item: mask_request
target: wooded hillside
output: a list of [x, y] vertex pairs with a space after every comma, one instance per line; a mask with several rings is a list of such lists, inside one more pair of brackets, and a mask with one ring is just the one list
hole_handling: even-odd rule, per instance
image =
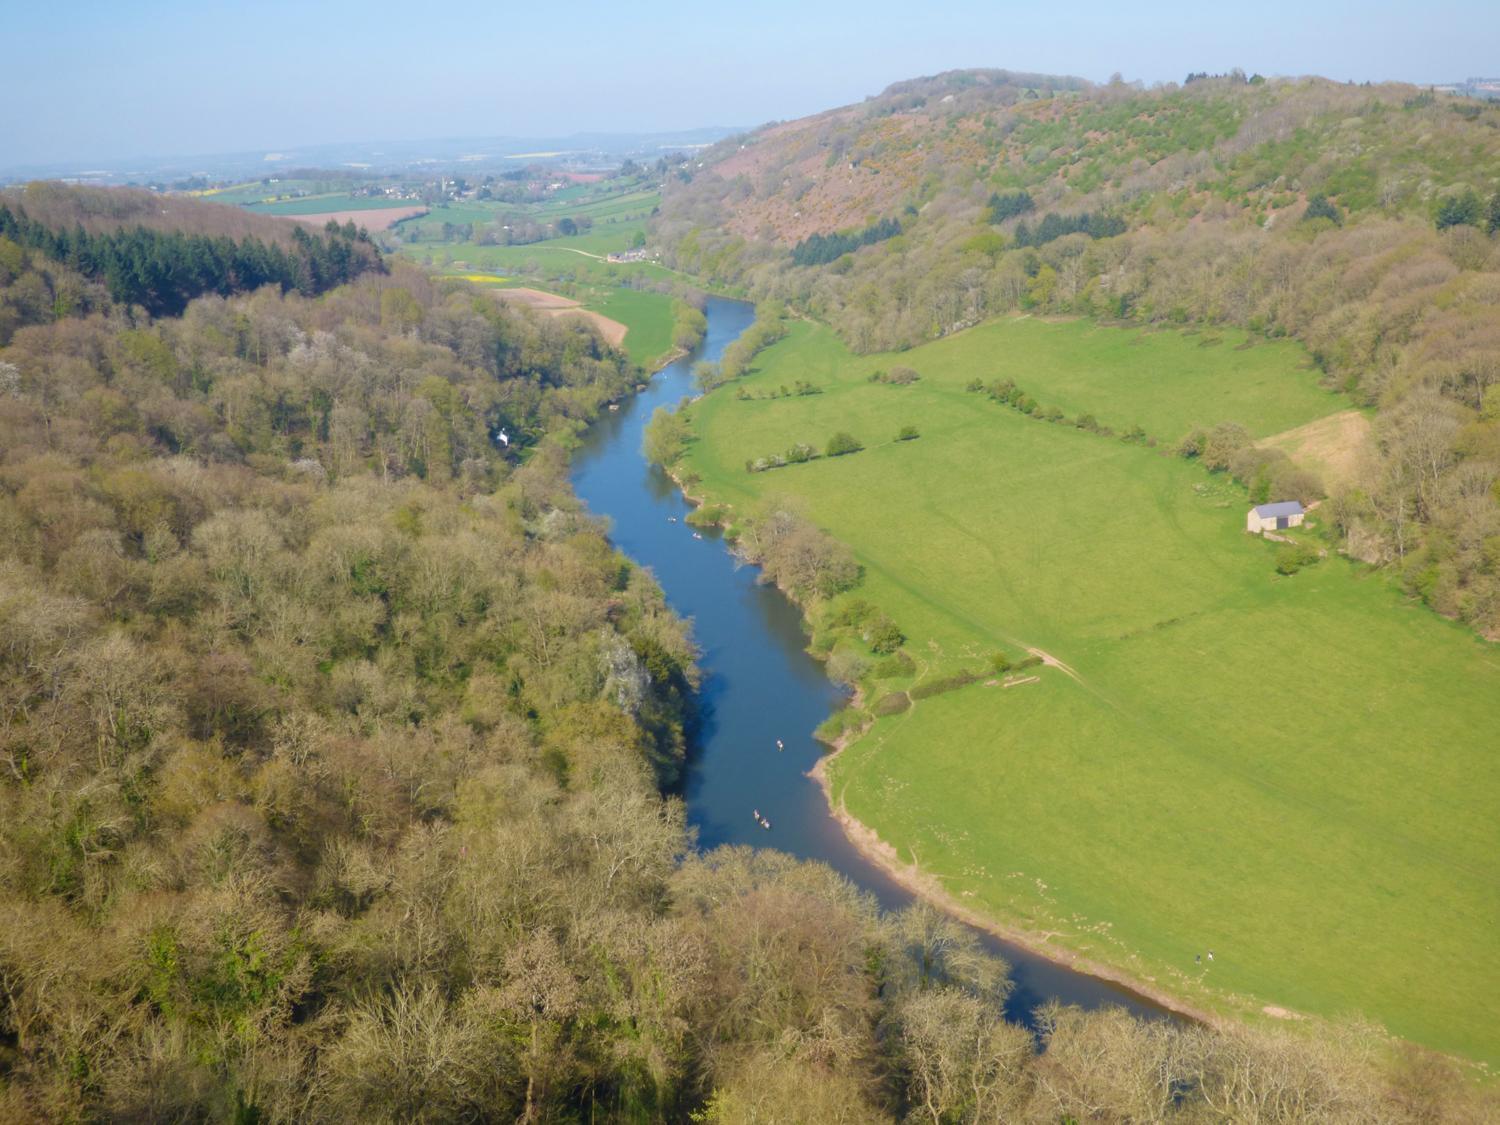
[[[1397, 567], [1408, 587], [1438, 610], [1500, 636], [1500, 294], [1500, 106], [1394, 86], [1344, 86], [1319, 79], [1266, 81], [1237, 74], [1148, 90], [988, 72], [956, 72], [900, 85], [863, 104], [734, 139], [711, 153], [704, 169], [670, 184], [656, 228], [670, 264], [792, 305], [832, 324], [857, 352], [896, 349], [963, 330], [988, 317], [1019, 310], [1148, 325], [1236, 324], [1263, 338], [1291, 336], [1304, 342], [1329, 382], [1380, 411], [1359, 484], [1336, 491], [1330, 510], [1346, 550], [1373, 563]], [[845, 237], [894, 219], [900, 235], [856, 244], [830, 262], [797, 265], [796, 247], [812, 236]]]
[[[694, 853], [680, 803], [661, 794], [678, 777], [696, 675], [692, 642], [650, 578], [616, 553], [567, 488], [566, 439], [639, 377], [583, 323], [534, 319], [468, 287], [397, 266], [312, 298], [275, 289], [192, 301], [181, 318], [141, 319], [92, 290], [86, 304], [19, 328], [0, 354], [0, 1120], [330, 1121], [583, 1120], [1053, 1121], [1067, 1115], [1129, 1120], [1256, 1114], [1267, 1120], [1475, 1120], [1485, 1109], [1450, 1064], [1353, 1027], [1322, 1038], [1135, 1022], [1120, 1012], [1047, 1011], [1042, 1055], [1031, 1032], [1003, 1022], [1004, 965], [979, 951], [972, 934], [924, 908], [888, 917], [831, 871], [770, 853]], [[64, 267], [28, 250], [21, 277], [68, 278]], [[523, 462], [490, 438], [498, 427], [529, 452]]]

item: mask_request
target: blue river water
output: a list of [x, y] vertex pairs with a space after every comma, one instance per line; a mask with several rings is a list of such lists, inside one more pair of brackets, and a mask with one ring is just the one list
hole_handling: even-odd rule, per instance
[[[672, 405], [695, 393], [691, 367], [701, 359], [715, 360], [753, 321], [752, 305], [712, 297], [707, 304], [708, 335], [697, 350], [655, 374], [646, 389], [601, 418], [588, 432], [571, 468], [574, 489], [594, 514], [608, 519], [611, 539], [621, 551], [654, 573], [675, 613], [691, 619], [705, 675], [701, 691], [702, 719], [690, 749], [683, 791], [688, 816], [703, 849], [732, 844], [774, 848], [833, 867], [876, 898], [884, 909], [897, 909], [912, 902], [912, 895], [854, 849], [829, 810], [821, 788], [806, 775], [823, 753], [811, 731], [844, 701], [844, 693], [805, 650], [807, 641], [797, 608], [774, 587], [757, 583], [758, 570], [739, 563], [715, 532], [703, 532], [699, 539], [684, 521], [691, 507], [665, 473], [647, 464], [641, 450], [644, 426], [657, 406]], [[1015, 987], [1007, 1004], [1007, 1016], [1029, 1023], [1037, 1005], [1053, 999], [1090, 1008], [1116, 1003], [1142, 1016], [1162, 1016], [1163, 1010], [1122, 987], [1066, 968], [986, 933], [984, 943], [1012, 964]], [[756, 809], [772, 823], [768, 831], [751, 818]]]

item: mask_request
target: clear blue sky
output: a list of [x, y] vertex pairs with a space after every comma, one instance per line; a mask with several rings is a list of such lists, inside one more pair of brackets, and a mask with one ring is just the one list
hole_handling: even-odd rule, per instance
[[1318, 74], [1338, 79], [1440, 82], [1500, 70], [1500, 3], [1495, 0], [1368, 0], [1267, 0], [1257, 3], [1123, 3], [1119, 0], [911, 2], [828, 0], [749, 0], [728, 4], [624, 0], [515, 4], [505, 0], [392, 3], [387, 0], [227, 3], [216, 0], [78, 0], [57, 6], [12, 0], [4, 12], [6, 66], [0, 92], [0, 167], [42, 162], [216, 153], [336, 142], [496, 135], [541, 136], [583, 131], [657, 131], [715, 124], [750, 125], [855, 101], [896, 80], [958, 67], [995, 66], [1104, 79], [1117, 70], [1128, 79], [1180, 81], [1191, 70]]

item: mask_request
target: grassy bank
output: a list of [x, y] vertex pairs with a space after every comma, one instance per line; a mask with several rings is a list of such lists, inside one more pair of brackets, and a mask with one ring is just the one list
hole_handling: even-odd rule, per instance
[[[1403, 600], [1378, 577], [1333, 557], [1290, 576], [1277, 573], [1276, 547], [1244, 535], [1245, 490], [1160, 450], [1026, 417], [964, 389], [973, 380], [1011, 379], [1044, 405], [1173, 442], [1193, 426], [1232, 421], [1263, 437], [1341, 410], [1295, 346], [1008, 319], [896, 356], [850, 357], [828, 330], [805, 323], [757, 359], [758, 371], [694, 407], [695, 442], [685, 463], [709, 498], [745, 507], [782, 495], [856, 551], [867, 577], [853, 596], [872, 602], [903, 630], [915, 673], [878, 678], [872, 654], [848, 638], [838, 643], [844, 666], [863, 671], [871, 698], [973, 671], [978, 680], [880, 719], [829, 770], [834, 791], [850, 812], [966, 901], [1201, 1004], [1248, 1011], [1266, 1005], [1324, 1015], [1362, 1012], [1402, 1036], [1479, 1059], [1500, 1059], [1500, 1038], [1481, 998], [1497, 994], [1496, 775], [1491, 749], [1500, 689], [1500, 656], [1464, 631]], [[807, 443], [821, 449], [836, 430], [854, 435], [864, 451], [751, 474], [745, 462]], [[1033, 668], [1012, 688], [986, 670], [994, 652], [1017, 660], [1033, 647], [1068, 666]], [[868, 378], [901, 364], [921, 377], [905, 386]], [[801, 381], [822, 393], [770, 396]], [[921, 437], [895, 441], [906, 425]]]

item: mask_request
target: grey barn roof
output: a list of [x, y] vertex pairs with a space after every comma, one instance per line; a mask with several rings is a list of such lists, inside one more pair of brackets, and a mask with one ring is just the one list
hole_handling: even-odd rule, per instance
[[1260, 505], [1252, 509], [1257, 517], [1268, 518], [1303, 514], [1304, 510], [1303, 505], [1298, 501], [1293, 500]]

